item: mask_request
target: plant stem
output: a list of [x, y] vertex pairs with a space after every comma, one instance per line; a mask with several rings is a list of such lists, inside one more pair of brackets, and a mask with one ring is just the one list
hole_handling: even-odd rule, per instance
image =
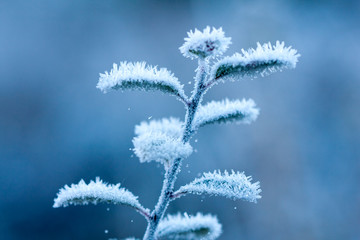
[[[155, 207], [150, 216], [147, 228], [143, 238], [143, 240], [155, 240], [155, 233], [159, 223], [161, 219], [162, 219], [171, 199], [174, 189], [174, 184], [181, 167], [182, 162], [182, 158], [176, 158], [173, 163], [167, 170], [165, 174], [162, 189], [157, 203]], [[185, 118], [185, 126], [182, 138], [182, 141], [185, 143], [189, 141], [193, 133], [193, 120], [198, 107], [201, 102], [203, 93], [206, 91], [203, 84], [206, 77], [206, 62], [202, 59], [200, 59], [199, 62], [193, 94], [187, 107], [187, 112]]]

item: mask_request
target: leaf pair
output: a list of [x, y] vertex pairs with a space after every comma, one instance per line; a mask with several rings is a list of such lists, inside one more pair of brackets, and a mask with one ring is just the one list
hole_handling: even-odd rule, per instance
[[[156, 240], [214, 240], [220, 236], [222, 232], [222, 226], [218, 221], [217, 217], [209, 214], [205, 215], [198, 213], [194, 216], [190, 216], [186, 213], [182, 214], [179, 213], [175, 215], [169, 215], [161, 220], [155, 233]], [[123, 239], [125, 240], [140, 240], [133, 237]]]
[[190, 216], [185, 213], [184, 215], [179, 214], [175, 215], [169, 215], [160, 222], [155, 235], [158, 240], [213, 240], [219, 237], [222, 231], [222, 227], [218, 220], [215, 216], [209, 215], [205, 215], [198, 213], [194, 216]]

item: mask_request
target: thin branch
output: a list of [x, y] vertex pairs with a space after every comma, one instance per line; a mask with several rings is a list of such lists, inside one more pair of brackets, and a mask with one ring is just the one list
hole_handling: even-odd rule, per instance
[[187, 108], [190, 104], [190, 101], [189, 101], [187, 96], [185, 95], [179, 94], [175, 95], [178, 97], [180, 101], [184, 103], [186, 107], [187, 105]]
[[142, 207], [141, 208], [139, 207], [134, 209], [141, 214], [141, 215], [145, 217], [145, 219], [149, 222], [151, 217], [150, 214], [150, 213], [149, 209], [146, 209]]
[[[155, 233], [159, 223], [163, 216], [171, 200], [171, 196], [174, 190], [174, 185], [182, 163], [182, 158], [176, 158], [171, 167], [166, 171], [164, 179], [163, 184], [162, 190], [155, 208], [151, 214], [147, 229], [144, 235], [143, 240], [155, 240]], [[206, 76], [206, 62], [203, 60], [199, 60], [199, 68], [196, 77], [195, 86], [195, 90], [193, 93], [193, 95], [187, 105], [187, 111], [185, 119], [185, 125], [182, 140], [185, 144], [189, 141], [193, 133], [193, 121], [197, 108], [201, 101], [203, 93], [205, 92], [203, 86]]]
[[185, 191], [177, 191], [173, 193], [172, 193], [170, 197], [171, 200], [174, 200], [183, 196], [187, 194], [189, 192]]

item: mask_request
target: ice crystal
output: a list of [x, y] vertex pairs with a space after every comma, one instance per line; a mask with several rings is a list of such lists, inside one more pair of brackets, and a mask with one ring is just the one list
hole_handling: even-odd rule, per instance
[[244, 175], [244, 173], [236, 172], [233, 171], [229, 174], [226, 170], [223, 174], [219, 171], [215, 171], [212, 173], [204, 173], [202, 177], [198, 178], [195, 178], [195, 180], [188, 184], [184, 186], [180, 187], [180, 189], [174, 193], [175, 197], [183, 195], [187, 193], [199, 194], [206, 194], [213, 195], [222, 196], [233, 199], [241, 199], [246, 200], [252, 202], [256, 202], [261, 196], [259, 195], [261, 191], [259, 184], [259, 182], [251, 183], [252, 178]]
[[200, 106], [195, 116], [194, 123], [195, 128], [197, 128], [208, 124], [221, 123], [227, 123], [231, 122], [240, 123], [250, 123], [256, 120], [259, 113], [259, 109], [254, 107], [256, 106], [252, 99], [246, 100], [245, 99], [232, 101], [226, 99], [220, 102], [216, 101], [210, 102], [204, 106]]
[[53, 208], [66, 207], [71, 204], [76, 205], [86, 205], [90, 203], [94, 204], [101, 203], [121, 204], [130, 206], [138, 209], [143, 208], [137, 199], [138, 197], [134, 196], [131, 192], [123, 188], [120, 188], [120, 184], [113, 185], [104, 183], [103, 181], [98, 178], [94, 181], [90, 181], [89, 185], [82, 180], [77, 184], [71, 184], [71, 186], [66, 185], [61, 189], [57, 195], [57, 198], [55, 198]]
[[175, 76], [171, 72], [164, 68], [158, 69], [155, 65], [155, 67], [148, 65], [144, 62], [129, 63], [125, 62], [120, 62], [120, 66], [114, 63], [112, 68], [110, 72], [100, 73], [99, 83], [98, 81], [97, 88], [98, 88], [105, 93], [111, 89], [132, 90], [136, 89], [149, 91], [150, 90], [159, 90], [163, 92], [168, 93], [184, 98], [184, 94], [183, 87]]
[[183, 122], [182, 122], [177, 118], [169, 117], [171, 118], [164, 118], [160, 120], [153, 120], [148, 122], [144, 121], [140, 123], [141, 124], [135, 126], [135, 133], [136, 135], [140, 135], [151, 132], [160, 132], [174, 138], [179, 138], [182, 136], [183, 130]]
[[156, 234], [155, 234], [158, 240], [213, 240], [217, 238], [221, 235], [222, 231], [222, 227], [218, 220], [215, 216], [209, 215], [205, 215], [198, 213], [194, 216], [188, 216], [186, 213], [183, 215], [179, 214], [175, 215], [169, 215], [164, 219], [160, 223], [157, 230]]
[[255, 77], [259, 75], [263, 76], [287, 68], [295, 68], [300, 56], [297, 52], [297, 50], [285, 46], [284, 42], [277, 41], [275, 45], [271, 45], [271, 43], [266, 43], [262, 45], [257, 42], [257, 48], [247, 50], [241, 49], [242, 53], [236, 53], [232, 56], [224, 58], [215, 63], [211, 70], [210, 77], [211, 80], [229, 77], [233, 80], [240, 77], [246, 76]]
[[202, 32], [197, 29], [193, 32], [192, 30], [188, 33], [188, 37], [184, 38], [185, 42], [179, 49], [184, 56], [191, 59], [198, 58], [215, 57], [223, 54], [231, 43], [231, 38], [225, 37], [224, 33], [220, 27], [219, 29], [213, 28], [211, 29], [208, 25]]
[[159, 132], [149, 132], [140, 135], [133, 139], [134, 149], [135, 154], [137, 155], [141, 162], [145, 162], [156, 161], [162, 163], [172, 162], [175, 158], [185, 158], [189, 156], [192, 152], [192, 148], [189, 143], [183, 143], [180, 138], [174, 138], [163, 133]]

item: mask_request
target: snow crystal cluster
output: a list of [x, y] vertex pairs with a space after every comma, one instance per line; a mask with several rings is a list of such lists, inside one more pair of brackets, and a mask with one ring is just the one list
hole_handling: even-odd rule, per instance
[[146, 133], [153, 132], [159, 132], [165, 134], [170, 137], [175, 138], [181, 138], [182, 135], [184, 130], [183, 129], [183, 122], [181, 122], [178, 118], [174, 118], [173, 117], [169, 118], [164, 118], [160, 120], [152, 120], [149, 122], [144, 121], [140, 123], [141, 124], [135, 126], [135, 134], [138, 135], [142, 135]]
[[261, 196], [259, 195], [261, 191], [260, 189], [259, 182], [251, 183], [252, 178], [244, 175], [244, 173], [236, 172], [233, 171], [229, 174], [226, 170], [223, 174], [219, 171], [215, 171], [212, 173], [204, 173], [201, 178], [197, 178], [192, 182], [188, 184], [181, 187], [174, 195], [181, 196], [181, 193], [206, 194], [213, 195], [222, 196], [233, 199], [241, 199], [246, 200], [252, 202], [256, 202]]
[[198, 213], [194, 216], [190, 216], [185, 213], [184, 215], [180, 214], [174, 215], [169, 215], [164, 219], [160, 223], [157, 230], [156, 234], [155, 234], [158, 240], [201, 240], [213, 240], [219, 237], [222, 231], [222, 226], [218, 221], [216, 217], [209, 214], [205, 215]]
[[66, 207], [71, 204], [76, 205], [86, 205], [90, 203], [94, 204], [101, 203], [124, 204], [136, 208], [141, 208], [141, 206], [137, 199], [138, 197], [134, 196], [131, 192], [123, 188], [120, 188], [120, 184], [113, 185], [104, 183], [103, 181], [98, 178], [94, 181], [90, 181], [87, 185], [82, 179], [78, 184], [71, 184], [71, 186], [65, 185], [58, 193], [53, 206], [55, 208], [62, 207], [60, 206]]
[[188, 142], [184, 143], [180, 138], [175, 138], [160, 132], [148, 132], [138, 136], [133, 139], [134, 149], [135, 154], [140, 160], [140, 162], [145, 162], [156, 161], [164, 164], [169, 163], [178, 158], [186, 158], [191, 154], [193, 150], [191, 146]]
[[150, 66], [143, 62], [130, 63], [124, 62], [120, 62], [120, 66], [114, 63], [112, 68], [110, 72], [100, 73], [99, 83], [98, 81], [97, 88], [98, 88], [105, 93], [112, 89], [118, 89], [125, 90], [129, 89], [152, 90], [158, 90], [175, 95], [183, 96], [184, 94], [183, 87], [175, 76], [169, 71], [165, 68], [156, 69], [157, 67]]
[[220, 101], [212, 101], [204, 106], [200, 106], [195, 116], [194, 122], [194, 126], [197, 128], [208, 124], [219, 123], [227, 123], [231, 122], [240, 123], [246, 123], [248, 124], [256, 120], [259, 113], [259, 109], [255, 107], [256, 105], [252, 99], [246, 100], [237, 100], [231, 101], [227, 99]]
[[185, 57], [193, 59], [196, 58], [200, 58], [215, 57], [223, 54], [228, 48], [229, 44], [231, 44], [231, 38], [225, 36], [224, 32], [223, 32], [222, 28], [217, 29], [215, 28], [211, 29], [208, 25], [202, 32], [197, 29], [193, 32], [192, 30], [188, 33], [188, 37], [184, 38], [185, 42], [180, 48], [180, 51]]
[[231, 81], [243, 76], [250, 76], [255, 77], [259, 75], [263, 76], [278, 71], [280, 71], [285, 68], [295, 68], [300, 56], [295, 49], [285, 46], [284, 42], [277, 41], [275, 45], [271, 45], [271, 43], [266, 43], [262, 45], [257, 42], [257, 48], [247, 50], [241, 49], [242, 53], [235, 53], [233, 56], [225, 57], [213, 65], [210, 75], [210, 79], [217, 79], [226, 77], [230, 77]]

